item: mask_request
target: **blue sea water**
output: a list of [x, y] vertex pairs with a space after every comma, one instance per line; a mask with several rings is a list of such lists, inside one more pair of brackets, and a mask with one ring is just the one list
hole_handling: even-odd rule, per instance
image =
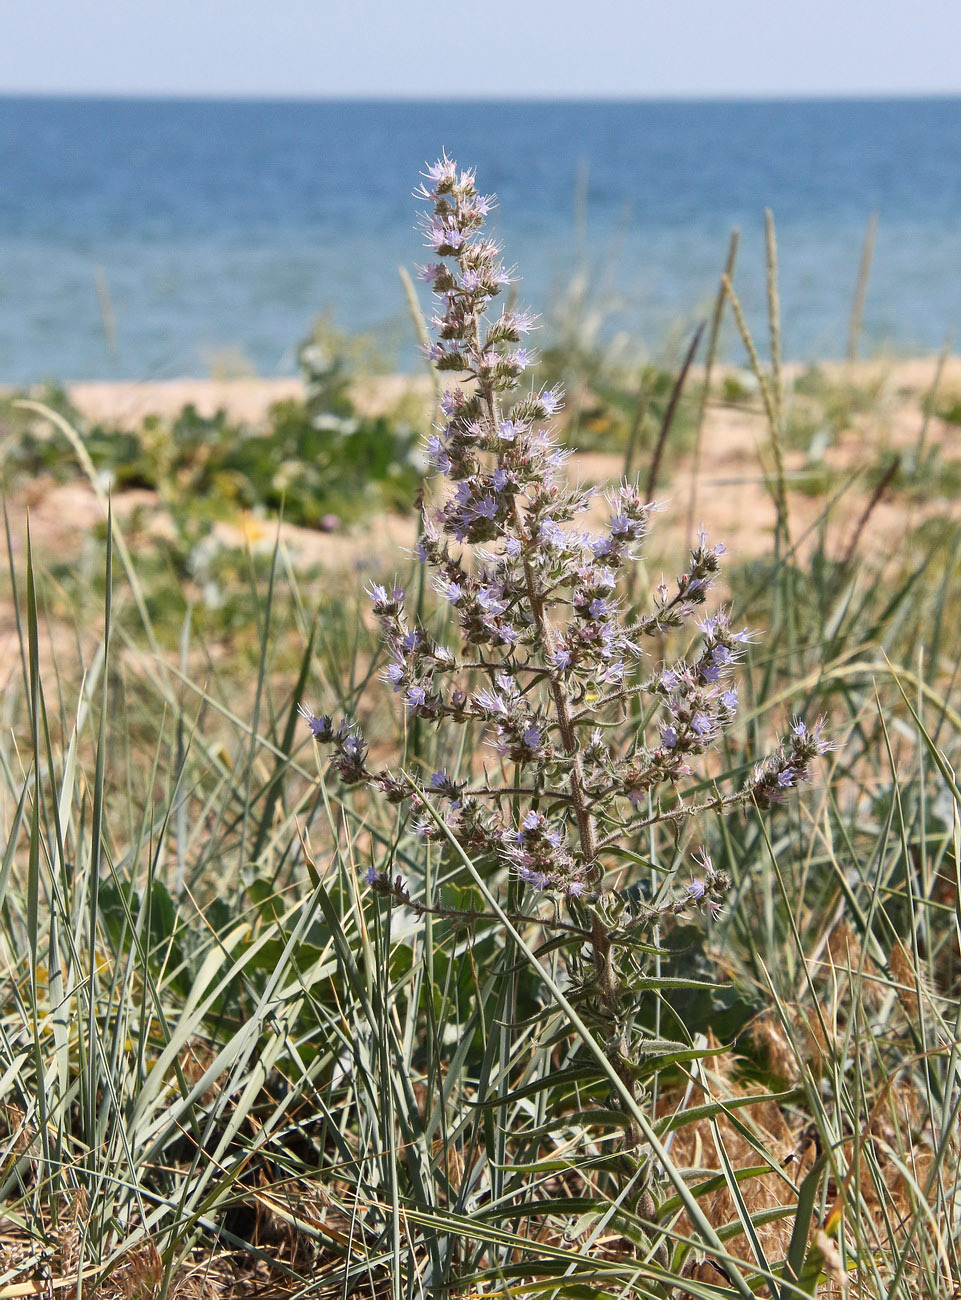
[[[667, 339], [699, 317], [715, 291], [731, 228], [740, 227], [743, 244], [735, 282], [759, 328], [763, 301], [763, 209], [773, 209], [778, 227], [785, 352], [800, 359], [842, 354], [866, 221], [873, 210], [880, 221], [864, 323], [864, 349], [935, 350], [961, 325], [961, 99], [856, 101], [567, 103], [229, 102], [0, 98], [0, 380], [20, 383], [53, 376], [150, 378], [205, 371], [224, 349], [240, 350], [264, 375], [292, 370], [295, 346], [314, 316], [328, 310], [345, 330], [377, 330], [397, 342], [399, 364], [411, 363], [414, 351], [396, 267], [423, 259], [411, 194], [420, 168], [443, 150], [477, 169], [480, 184], [499, 193], [498, 230], [523, 276], [522, 299], [550, 318], [577, 268], [588, 264], [604, 308], [602, 330], [629, 331], [656, 357]], [[108, 348], [95, 286], [106, 282], [116, 326], [116, 347]], [[586, 199], [583, 230], [575, 216], [579, 176]]]

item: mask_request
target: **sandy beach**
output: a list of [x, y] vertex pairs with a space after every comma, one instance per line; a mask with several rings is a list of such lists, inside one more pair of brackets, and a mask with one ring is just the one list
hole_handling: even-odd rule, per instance
[[[234, 420], [257, 423], [263, 420], [275, 402], [303, 396], [304, 388], [299, 376], [229, 378], [185, 377], [160, 381], [83, 381], [66, 384], [70, 399], [88, 420], [127, 429], [150, 415], [172, 416], [190, 403], [203, 415], [211, 415], [221, 408]], [[884, 390], [883, 396], [895, 406], [906, 407], [930, 390], [938, 363], [935, 356], [905, 359], [856, 362], [852, 365], [834, 360], [817, 366], [832, 383], [848, 379], [859, 385], [878, 383]], [[426, 376], [388, 375], [364, 383], [354, 395], [363, 410], [388, 409], [406, 393], [415, 392], [426, 396], [430, 389]], [[942, 395], [961, 392], [961, 354], [946, 359], [938, 390]], [[784, 380], [789, 387], [808, 368], [794, 362], [784, 367]], [[747, 378], [745, 372], [726, 366], [715, 371], [717, 378], [730, 372]], [[0, 386], [0, 393], [12, 391], [9, 386]], [[698, 378], [698, 367], [692, 368], [692, 377]]]
[[[658, 527], [659, 549], [676, 550], [686, 545], [688, 522], [692, 516], [742, 556], [759, 555], [767, 549], [775, 511], [760, 468], [769, 459], [769, 433], [760, 401], [750, 397], [732, 404], [715, 396], [707, 406], [699, 462], [683, 457], [657, 494], [670, 504]], [[850, 474], [898, 455], [909, 459], [919, 437], [925, 402], [935, 377], [937, 358], [824, 365], [819, 368], [828, 382], [872, 389], [871, 408], [858, 415], [812, 459], [810, 451], [789, 447], [785, 455], [795, 536], [812, 538], [824, 497], [804, 490], [812, 469]], [[70, 398], [86, 421], [119, 430], [136, 427], [149, 415], [170, 419], [188, 403], [208, 417], [223, 408], [234, 421], [262, 424], [274, 402], [304, 396], [300, 378], [186, 378], [157, 382], [86, 382], [67, 385]], [[285, 524], [283, 531], [293, 557], [304, 566], [342, 567], [364, 556], [373, 564], [390, 563], [398, 548], [413, 543], [412, 519], [379, 514], [363, 528], [326, 534]], [[36, 543], [72, 547], [83, 533], [102, 519], [102, 507], [86, 481], [63, 484], [34, 483], [26, 494]], [[934, 515], [956, 514], [957, 501], [932, 494], [926, 501], [882, 500], [873, 505], [867, 530], [880, 544]], [[427, 376], [392, 376], [367, 381], [354, 396], [358, 407], [368, 413], [390, 412], [402, 400], [424, 404], [426, 419], [430, 388]], [[573, 456], [571, 473], [580, 482], [600, 484], [619, 477], [624, 456], [594, 451]], [[947, 461], [959, 458], [959, 427], [935, 416], [929, 422], [924, 441]], [[217, 524], [225, 542], [239, 544], [273, 537], [261, 520]], [[114, 506], [121, 518], [135, 508], [157, 514], [154, 527], [163, 528], [162, 513], [152, 493], [140, 490], [117, 495]], [[961, 357], [950, 357], [943, 369], [938, 386], [939, 402], [961, 395]], [[852, 530], [871, 497], [867, 486], [856, 482], [847, 491]], [[807, 400], [792, 390], [804, 368], [792, 364], [784, 372], [787, 409]], [[748, 386], [753, 378], [744, 371], [729, 371]]]

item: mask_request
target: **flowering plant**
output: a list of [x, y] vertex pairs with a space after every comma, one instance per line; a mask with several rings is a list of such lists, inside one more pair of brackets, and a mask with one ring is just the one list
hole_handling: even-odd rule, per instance
[[[818, 726], [800, 722], [739, 789], [692, 800], [696, 761], [715, 745], [739, 709], [733, 673], [752, 634], [735, 628], [723, 606], [699, 619], [697, 649], [675, 662], [656, 662], [663, 636], [703, 614], [725, 550], [700, 533], [685, 573], [653, 591], [647, 612], [635, 612], [619, 594], [657, 507], [625, 480], [608, 492], [609, 518], [600, 532], [575, 525], [592, 504], [592, 493], [571, 484], [564, 472], [567, 456], [546, 425], [564, 403], [561, 390], [524, 386], [523, 377], [535, 358], [523, 341], [536, 322], [528, 312], [492, 307], [512, 276], [483, 226], [495, 200], [478, 192], [474, 175], [444, 158], [427, 171], [418, 195], [432, 205], [423, 230], [437, 260], [421, 269], [439, 303], [429, 357], [438, 370], [459, 379], [440, 399], [442, 421], [427, 443], [432, 465], [452, 486], [439, 508], [425, 507], [417, 555], [460, 631], [455, 651], [408, 612], [403, 590], [374, 584], [369, 593], [389, 661], [382, 675], [413, 718], [446, 728], [479, 725], [498, 760], [498, 777], [438, 770], [423, 785], [413, 772], [371, 768], [366, 743], [356, 725], [303, 711], [314, 738], [332, 747], [332, 763], [344, 784], [368, 783], [391, 802], [411, 807], [420, 837], [487, 862], [506, 895], [512, 920], [536, 920], [570, 940], [569, 969], [586, 1016], [602, 1026], [611, 1062], [636, 1094], [638, 936], [653, 925], [693, 909], [717, 916], [730, 881], [701, 853], [697, 878], [678, 888], [672, 875], [654, 898], [608, 890], [609, 871], [626, 861], [625, 848], [643, 830], [663, 823], [676, 828], [703, 812], [776, 804], [810, 774], [812, 761], [828, 747]], [[407, 883], [372, 869], [367, 880], [377, 894], [418, 911], [468, 921], [478, 916], [413, 897]]]

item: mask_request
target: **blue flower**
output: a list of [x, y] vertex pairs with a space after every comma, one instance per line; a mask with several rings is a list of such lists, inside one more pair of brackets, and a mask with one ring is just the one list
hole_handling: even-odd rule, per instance
[[425, 689], [421, 686], [415, 685], [408, 689], [405, 698], [408, 705], [412, 711], [415, 711], [423, 706], [426, 702], [427, 697]]
[[525, 745], [533, 751], [538, 749], [542, 742], [542, 734], [539, 728], [535, 725], [531, 724], [525, 730], [523, 734], [523, 740]]

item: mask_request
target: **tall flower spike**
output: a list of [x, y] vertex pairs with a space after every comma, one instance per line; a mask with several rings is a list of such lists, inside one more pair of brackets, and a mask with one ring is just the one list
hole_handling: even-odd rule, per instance
[[[373, 584], [368, 591], [389, 659], [381, 675], [411, 715], [442, 725], [477, 724], [502, 767], [500, 781], [439, 771], [423, 790], [415, 777], [368, 770], [366, 744], [357, 729], [306, 713], [312, 735], [333, 747], [332, 766], [348, 782], [370, 781], [390, 802], [411, 802], [421, 836], [499, 860], [519, 881], [576, 909], [595, 907], [612, 853], [640, 827], [679, 823], [692, 814], [683, 789], [697, 759], [716, 744], [737, 715], [736, 667], [752, 634], [733, 630], [725, 608], [704, 614], [725, 550], [700, 530], [685, 573], [652, 592], [652, 612], [631, 621], [620, 597], [622, 579], [643, 545], [656, 504], [645, 500], [635, 482], [623, 481], [609, 492], [609, 523], [599, 534], [587, 533], [575, 523], [591, 504], [591, 494], [572, 487], [564, 473], [567, 456], [548, 424], [563, 408], [563, 392], [524, 381], [535, 357], [523, 341], [536, 321], [526, 310], [496, 308], [496, 300], [513, 277], [483, 225], [496, 200], [479, 192], [474, 174], [445, 156], [425, 170], [417, 195], [430, 205], [421, 225], [432, 258], [420, 272], [436, 298], [430, 359], [451, 382], [439, 404], [439, 421], [426, 442], [430, 464], [448, 486], [440, 508], [425, 511], [417, 558], [432, 571], [432, 586], [460, 634], [456, 654], [408, 614], [401, 589]], [[796, 722], [790, 736], [740, 790], [694, 807], [724, 810], [753, 801], [763, 807], [777, 803], [809, 775], [812, 760], [827, 747], [819, 728]], [[698, 614], [700, 643], [692, 657], [649, 668], [647, 640], [689, 623]], [[596, 911], [590, 923], [600, 997], [613, 1009], [618, 983], [611, 966], [610, 928]], [[664, 910], [673, 913], [721, 895], [723, 878], [709, 870], [705, 881], [686, 888]], [[634, 697], [647, 697], [649, 721], [641, 734], [598, 728], [597, 721], [615, 722]]]

